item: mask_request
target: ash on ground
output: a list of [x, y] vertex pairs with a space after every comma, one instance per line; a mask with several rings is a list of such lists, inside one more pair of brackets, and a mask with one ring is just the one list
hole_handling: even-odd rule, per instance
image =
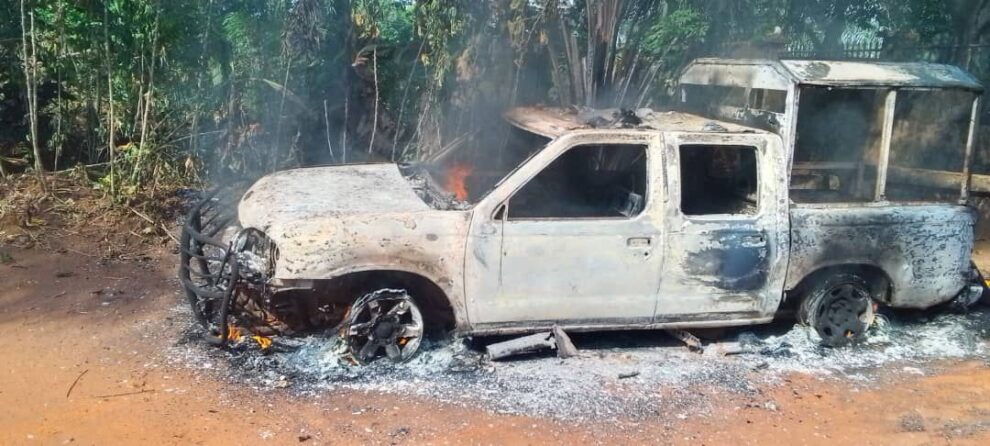
[[[760, 402], [761, 388], [783, 382], [790, 373], [807, 373], [823, 379], [844, 380], [855, 386], [896, 375], [926, 374], [945, 360], [987, 360], [990, 343], [990, 308], [964, 314], [887, 313], [880, 316], [866, 343], [849, 348], [833, 349], [820, 346], [812, 329], [790, 323], [727, 330], [712, 345], [730, 341], [744, 352], [729, 356], [694, 354], [662, 331], [575, 334], [572, 338], [581, 352], [579, 358], [559, 359], [550, 353], [497, 362], [487, 361], [482, 348], [493, 339], [456, 340], [442, 343], [424, 343], [418, 355], [404, 365], [381, 361], [365, 366], [354, 366], [340, 359], [341, 343], [322, 336], [277, 339], [273, 352], [265, 354], [248, 347], [223, 351], [193, 341], [176, 345], [173, 358], [188, 365], [221, 364], [225, 375], [261, 389], [288, 387], [299, 393], [310, 394], [345, 389], [430, 398], [449, 403], [480, 407], [496, 412], [565, 419], [620, 419], [627, 420], [683, 418], [706, 414], [720, 395], [739, 396]], [[773, 401], [764, 404], [773, 410]]]

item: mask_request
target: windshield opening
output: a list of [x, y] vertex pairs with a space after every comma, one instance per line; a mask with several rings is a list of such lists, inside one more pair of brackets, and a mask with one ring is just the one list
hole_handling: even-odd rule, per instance
[[[485, 196], [510, 173], [547, 145], [551, 139], [518, 128], [507, 123], [500, 123], [498, 128], [488, 132], [480, 132], [475, 138], [443, 152], [432, 158], [413, 165], [406, 176], [427, 174], [429, 178], [429, 186], [434, 192], [450, 196], [451, 201], [473, 205]], [[459, 208], [464, 206], [452, 206], [438, 205], [436, 198], [432, 196], [427, 202], [435, 207], [452, 208]]]

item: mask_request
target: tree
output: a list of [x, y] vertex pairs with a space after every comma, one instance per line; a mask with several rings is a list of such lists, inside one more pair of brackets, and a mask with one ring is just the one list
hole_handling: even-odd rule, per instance
[[0, 112], [0, 175], [24, 169], [24, 160], [57, 169], [83, 163], [119, 199], [168, 181], [187, 181], [194, 176], [256, 175], [289, 166], [369, 158], [409, 160], [455, 145], [482, 147], [491, 126], [505, 108], [522, 103], [592, 106], [661, 106], [670, 99], [677, 72], [693, 58], [711, 55], [770, 57], [789, 44], [807, 44], [822, 55], [836, 55], [854, 34], [883, 40], [887, 56], [905, 59], [919, 56], [918, 47], [951, 47], [957, 50], [943, 59], [990, 72], [986, 53], [965, 45], [985, 44], [990, 35], [990, 0], [227, 0], [24, 0], [0, 3]]
[[28, 114], [29, 140], [33, 148], [34, 160], [34, 168], [39, 174], [44, 170], [41, 147], [38, 141], [38, 102], [37, 86], [38, 66], [37, 49], [34, 25], [35, 21], [33, 13], [26, 13], [25, 0], [20, 0], [20, 12], [22, 45], [21, 52], [26, 91], [25, 95], [28, 106]]

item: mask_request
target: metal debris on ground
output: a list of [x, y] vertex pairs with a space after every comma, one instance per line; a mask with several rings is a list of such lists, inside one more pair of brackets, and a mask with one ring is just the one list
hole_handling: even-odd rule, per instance
[[570, 338], [562, 328], [558, 325], [554, 325], [551, 330], [553, 334], [557, 350], [558, 357], [564, 359], [577, 356], [579, 353]]
[[553, 332], [542, 332], [488, 345], [486, 349], [491, 360], [497, 360], [520, 355], [530, 354], [557, 348], [556, 339]]
[[700, 353], [704, 353], [705, 347], [700, 339], [687, 331], [678, 329], [666, 329], [665, 332], [681, 341], [692, 351]]
[[704, 348], [703, 355], [707, 357], [722, 357], [750, 353], [754, 352], [740, 343], [740, 342], [731, 341], [729, 342], [717, 342], [708, 344]]
[[618, 379], [626, 379], [635, 377], [640, 375], [640, 371], [633, 371], [631, 372], [623, 373], [619, 373], [618, 375]]

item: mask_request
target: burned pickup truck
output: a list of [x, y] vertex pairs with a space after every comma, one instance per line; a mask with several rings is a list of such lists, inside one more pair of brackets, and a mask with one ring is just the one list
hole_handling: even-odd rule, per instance
[[[983, 292], [971, 262], [976, 214], [967, 205], [969, 168], [981, 86], [962, 70], [939, 65], [701, 60], [686, 68], [681, 80], [683, 111], [580, 110], [531, 107], [509, 110], [504, 142], [480, 159], [455, 148], [419, 164], [361, 164], [293, 169], [262, 177], [243, 194], [210, 196], [192, 210], [183, 233], [180, 276], [195, 314], [217, 344], [226, 342], [232, 330], [248, 329], [260, 335], [328, 330], [344, 339], [355, 360], [363, 363], [383, 356], [399, 362], [413, 356], [429, 331], [470, 335], [522, 333], [557, 327], [575, 331], [739, 326], [766, 323], [786, 313], [813, 327], [826, 345], [839, 346], [864, 338], [878, 307], [925, 309], [951, 301], [966, 306]], [[927, 139], [911, 134], [919, 128], [938, 137]], [[915, 114], [943, 125], [917, 124]]]

